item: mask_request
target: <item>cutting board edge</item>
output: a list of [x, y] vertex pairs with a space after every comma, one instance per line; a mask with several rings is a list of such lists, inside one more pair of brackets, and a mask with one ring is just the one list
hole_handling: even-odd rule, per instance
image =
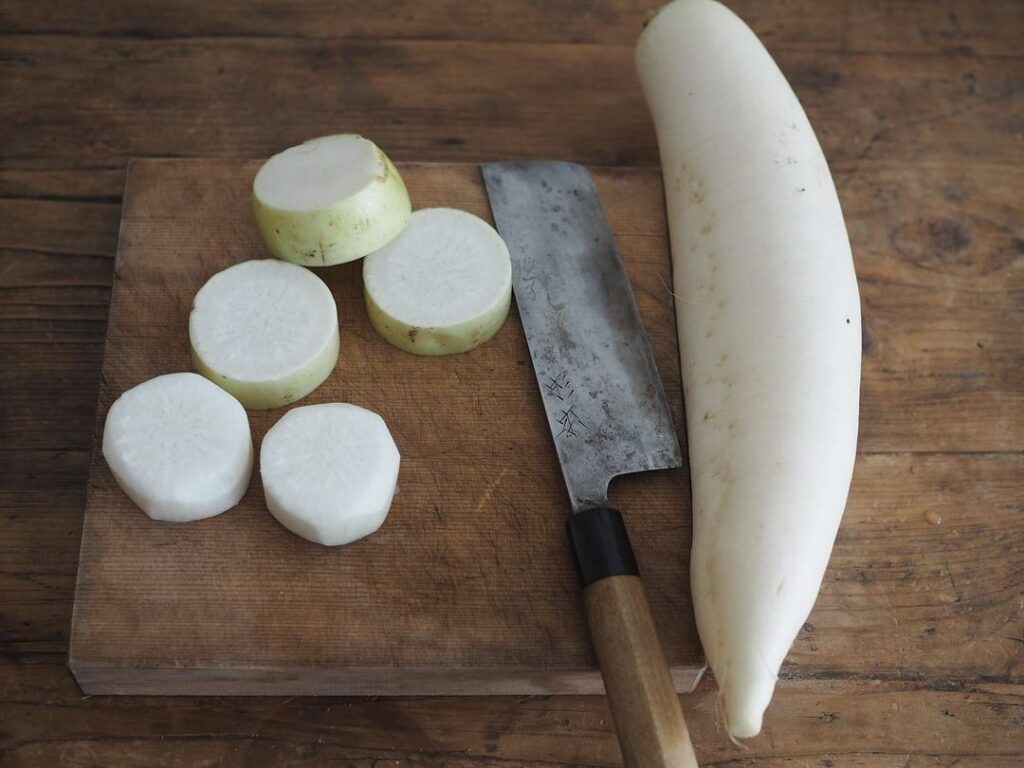
[[[575, 695], [604, 695], [604, 686], [598, 670], [539, 670], [535, 668], [422, 668], [372, 667], [329, 670], [306, 667], [130, 667], [96, 663], [70, 658], [67, 664], [85, 695], [204, 695], [429, 696]], [[677, 693], [691, 693], [708, 669], [706, 665], [683, 664], [670, 668]]]

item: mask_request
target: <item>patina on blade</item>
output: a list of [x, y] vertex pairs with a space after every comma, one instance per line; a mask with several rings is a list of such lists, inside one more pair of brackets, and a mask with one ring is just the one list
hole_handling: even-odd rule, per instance
[[609, 480], [620, 474], [682, 466], [681, 451], [654, 358], [613, 235], [591, 177], [582, 166], [562, 162], [490, 163], [481, 167], [496, 224], [511, 252], [514, 293], [574, 513], [606, 504]]

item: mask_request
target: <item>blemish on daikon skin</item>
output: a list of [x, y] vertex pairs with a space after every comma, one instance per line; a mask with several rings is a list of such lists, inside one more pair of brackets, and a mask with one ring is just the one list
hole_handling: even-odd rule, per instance
[[701, 205], [704, 201], [704, 195], [703, 182], [699, 179], [693, 178], [690, 187], [690, 200], [693, 205]]

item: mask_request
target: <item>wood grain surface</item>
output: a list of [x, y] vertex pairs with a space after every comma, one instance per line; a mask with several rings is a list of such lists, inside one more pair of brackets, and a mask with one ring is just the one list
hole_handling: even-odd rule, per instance
[[[64, 666], [126, 159], [135, 156], [259, 158], [311, 136], [343, 130], [366, 131], [398, 160], [463, 161], [557, 156], [594, 165], [656, 165], [657, 149], [632, 68], [632, 45], [650, 3], [628, 0], [335, 3], [252, 2], [7, 0], [0, 7], [0, 415], [0, 760], [4, 765], [131, 766], [518, 766], [617, 765], [619, 757], [605, 702], [595, 697], [424, 699], [83, 697]], [[865, 415], [863, 442], [851, 501], [820, 599], [790, 656], [762, 735], [739, 750], [716, 725], [711, 680], [683, 702], [700, 760], [720, 767], [1005, 768], [1021, 765], [1024, 752], [1022, 573], [1024, 321], [1024, 4], [1011, 0], [734, 0], [730, 5], [748, 19], [791, 79], [817, 130], [836, 177], [857, 260], [865, 313]]]
[[[318, 271], [338, 301], [342, 352], [333, 374], [301, 404], [342, 401], [369, 408], [385, 417], [402, 455], [398, 495], [380, 532], [344, 548], [323, 548], [290, 535], [267, 513], [258, 472], [238, 508], [196, 525], [158, 524], [143, 516], [120, 489], [97, 452], [89, 480], [69, 663], [85, 693], [330, 694], [449, 694], [600, 693], [602, 683], [584, 624], [581, 595], [564, 528], [570, 509], [521, 326], [515, 311], [495, 338], [468, 355], [422, 358], [390, 347], [373, 329], [364, 310], [361, 261]], [[251, 187], [259, 162], [141, 159], [129, 167], [101, 381], [97, 444], [109, 405], [125, 390], [162, 373], [191, 369], [188, 317], [196, 291], [215, 273], [246, 259], [268, 257], [251, 213]], [[691, 691], [704, 666], [693, 618], [688, 577], [689, 489], [684, 468], [617, 479], [609, 492], [624, 511], [678, 690]], [[651, 171], [610, 170], [594, 174], [619, 241], [680, 433], [684, 426], [674, 312], [666, 289], [670, 270], [660, 175]], [[399, 168], [416, 207], [453, 206], [491, 219], [478, 165], [405, 163]], [[286, 409], [249, 412], [255, 445]]]

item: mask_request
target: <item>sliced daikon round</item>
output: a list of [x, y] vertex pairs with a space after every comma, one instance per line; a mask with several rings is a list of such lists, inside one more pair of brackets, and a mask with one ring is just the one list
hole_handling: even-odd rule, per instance
[[268, 509], [284, 527], [301, 537], [316, 543], [331, 546], [349, 543], [376, 531], [386, 518], [397, 486], [399, 452], [383, 419], [376, 413], [351, 404], [330, 403], [293, 408], [266, 433], [260, 452], [260, 470]]
[[342, 134], [313, 139], [271, 157], [259, 170], [253, 184], [253, 206], [258, 227], [270, 251], [279, 258], [308, 266], [329, 266], [360, 258], [384, 245], [403, 229], [410, 215], [411, 205], [403, 180], [387, 156], [372, 142], [358, 135]]
[[511, 261], [507, 246], [495, 229], [475, 215], [457, 209], [433, 208], [414, 211], [405, 230], [395, 239], [366, 258], [363, 266], [364, 288], [368, 314], [372, 324], [384, 339], [403, 350], [419, 355], [442, 355], [468, 351], [494, 336], [507, 318], [511, 299]]
[[275, 408], [302, 398], [321, 384], [333, 370], [339, 354], [339, 335], [336, 303], [330, 290], [320, 278], [305, 268], [279, 260], [267, 259], [239, 263], [211, 277], [195, 296], [189, 327], [194, 362], [197, 371], [235, 396], [246, 408], [257, 409]]
[[239, 502], [249, 483], [253, 459], [253, 448], [246, 411], [236, 399], [206, 379], [193, 373], [175, 373], [156, 377], [126, 391], [111, 405], [105, 421], [102, 446], [103, 455], [115, 479], [131, 500], [153, 519], [174, 522], [188, 522], [220, 514]]

